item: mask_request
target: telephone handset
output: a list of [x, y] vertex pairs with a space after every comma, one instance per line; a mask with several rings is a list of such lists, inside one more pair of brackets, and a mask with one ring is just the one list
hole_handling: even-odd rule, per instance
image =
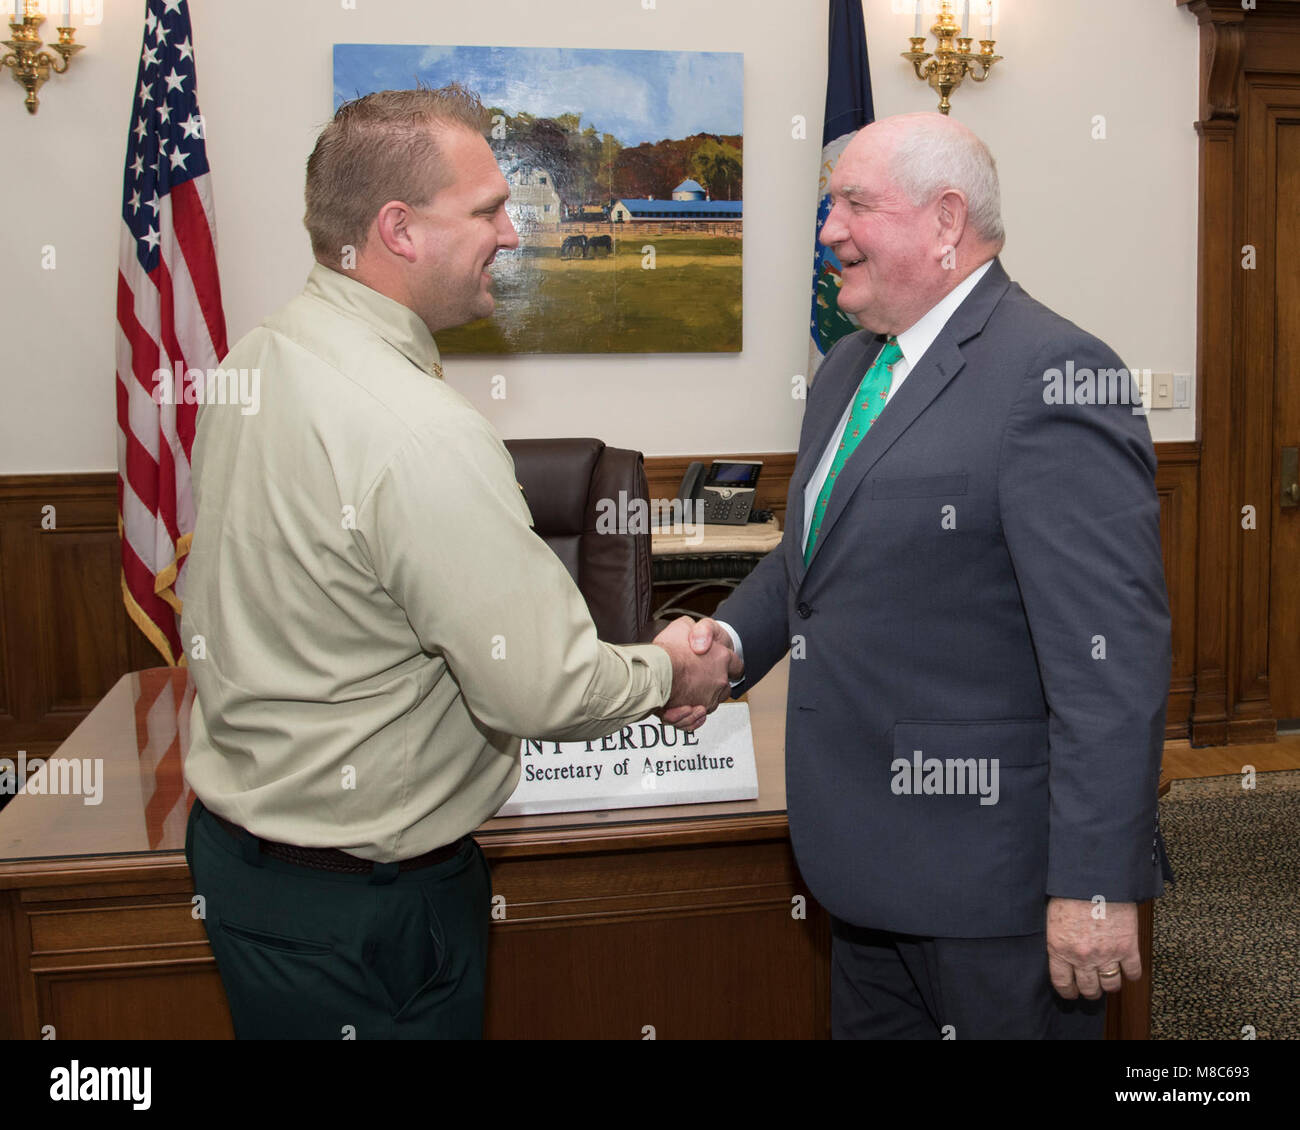
[[683, 502], [690, 500], [703, 503], [702, 521], [707, 524], [743, 525], [748, 521], [756, 496], [756, 486], [762, 466], [761, 461], [714, 461], [706, 468], [702, 462], [690, 462], [676, 497]]

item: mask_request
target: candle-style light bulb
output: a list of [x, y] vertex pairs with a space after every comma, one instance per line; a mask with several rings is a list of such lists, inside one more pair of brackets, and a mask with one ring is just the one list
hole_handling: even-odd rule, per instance
[[962, 26], [962, 36], [969, 37], [971, 33], [970, 30], [971, 26], [970, 15], [970, 0], [965, 0], [964, 11]]
[[994, 0], [986, 0], [986, 34], [985, 38], [991, 41], [993, 37], [994, 9]]
[[915, 9], [915, 20], [914, 37], [921, 37], [922, 27], [922, 0], [916, 0]]

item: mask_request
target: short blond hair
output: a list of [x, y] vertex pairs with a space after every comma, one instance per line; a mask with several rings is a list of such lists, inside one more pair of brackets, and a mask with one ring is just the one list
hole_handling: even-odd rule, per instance
[[446, 129], [465, 129], [484, 136], [490, 119], [477, 94], [455, 83], [438, 89], [423, 88], [374, 92], [343, 104], [322, 131], [307, 164], [304, 223], [310, 235], [314, 256], [328, 265], [338, 262], [345, 246], [363, 247], [375, 215], [389, 200], [399, 200], [418, 208], [428, 204], [433, 195], [453, 179], [443, 163], [438, 139]]

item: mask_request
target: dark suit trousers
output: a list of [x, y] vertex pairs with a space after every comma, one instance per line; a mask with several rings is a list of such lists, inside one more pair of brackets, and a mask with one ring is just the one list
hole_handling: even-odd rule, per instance
[[831, 1014], [833, 1039], [1100, 1039], [1104, 1033], [1106, 999], [1065, 1001], [1050, 984], [1044, 933], [1005, 938], [928, 938], [860, 928], [832, 918]]
[[382, 863], [372, 874], [338, 874], [266, 857], [246, 832], [238, 840], [216, 822], [196, 797], [188, 822], [186, 852], [197, 894], [203, 896], [205, 924], [230, 1007], [237, 1039], [462, 1039], [482, 1036], [487, 939], [490, 917], [491, 881], [485, 858], [471, 837], [450, 860], [404, 872]]

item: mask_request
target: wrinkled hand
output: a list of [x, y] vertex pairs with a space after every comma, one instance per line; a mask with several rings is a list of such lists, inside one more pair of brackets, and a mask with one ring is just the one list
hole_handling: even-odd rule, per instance
[[[673, 682], [669, 700], [658, 714], [665, 721], [686, 733], [695, 730], [729, 693], [730, 681], [739, 677], [743, 670], [743, 665], [732, 649], [726, 632], [709, 619], [701, 623], [711, 626], [702, 630], [687, 616], [681, 616], [652, 641], [667, 651], [673, 665]], [[717, 642], [715, 633], [720, 633], [725, 642]]]
[[[728, 688], [723, 691], [723, 699], [728, 696], [730, 682], [740, 678], [744, 669], [743, 662], [735, 655], [730, 634], [713, 620], [706, 618], [691, 626], [689, 637], [690, 648], [696, 655], [707, 655], [716, 648], [724, 649], [727, 654], [727, 670]], [[674, 706], [671, 701], [660, 716], [669, 724], [689, 733], [702, 724], [708, 712], [700, 707], [688, 705]]]
[[1137, 904], [1132, 902], [1106, 902], [1104, 918], [1094, 918], [1094, 905], [1088, 900], [1052, 898], [1048, 902], [1046, 930], [1050, 979], [1058, 994], [1067, 999], [1075, 999], [1080, 995], [1093, 1000], [1100, 998], [1102, 991], [1115, 992], [1122, 988], [1124, 978], [1137, 981], [1142, 973], [1139, 953]]

